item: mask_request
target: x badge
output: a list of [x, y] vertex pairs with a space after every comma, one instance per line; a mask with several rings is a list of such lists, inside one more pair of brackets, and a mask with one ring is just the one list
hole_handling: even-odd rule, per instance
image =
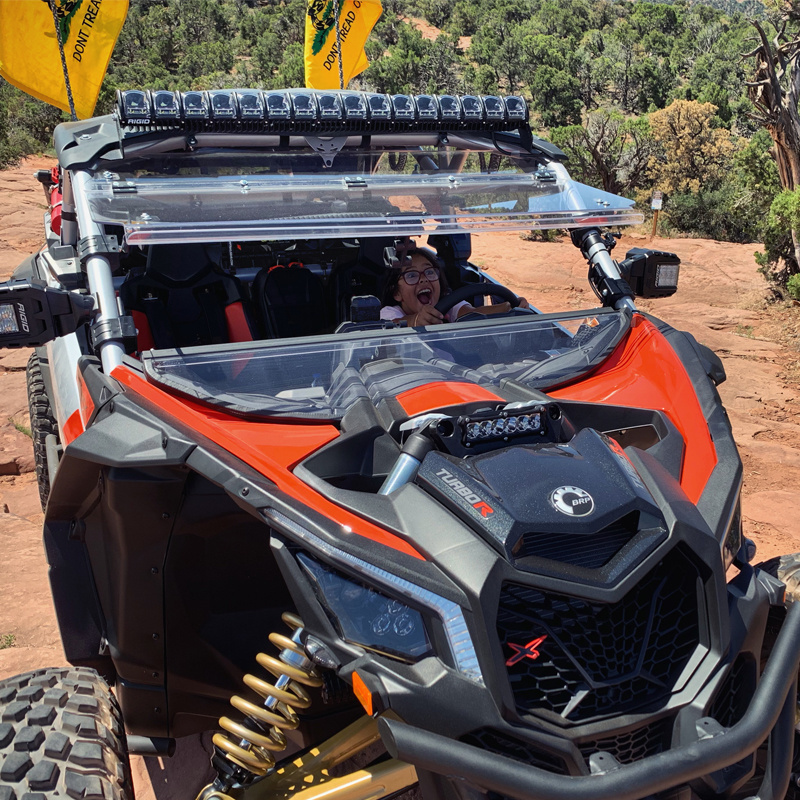
[[526, 658], [530, 658], [532, 660], [536, 660], [540, 655], [538, 648], [546, 639], [547, 634], [530, 641], [525, 646], [509, 643], [509, 647], [515, 652], [506, 662], [506, 666], [510, 667]]

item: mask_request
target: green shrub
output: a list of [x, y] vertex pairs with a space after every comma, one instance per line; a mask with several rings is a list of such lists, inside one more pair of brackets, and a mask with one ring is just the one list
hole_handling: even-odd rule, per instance
[[787, 291], [792, 298], [796, 300], [800, 300], [800, 274], [797, 274], [790, 276], [787, 282]]

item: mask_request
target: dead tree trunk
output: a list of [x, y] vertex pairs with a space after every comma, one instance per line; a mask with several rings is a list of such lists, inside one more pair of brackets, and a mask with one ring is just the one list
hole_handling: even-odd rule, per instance
[[[776, 159], [781, 185], [788, 190], [800, 189], [800, 114], [797, 109], [800, 98], [800, 35], [789, 36], [786, 32], [787, 21], [784, 20], [773, 40], [769, 40], [760, 22], [752, 21], [759, 38], [759, 46], [743, 57], [757, 60], [753, 80], [747, 82], [749, 97], [757, 112], [754, 116], [770, 133], [774, 141]], [[800, 243], [797, 230], [791, 229], [795, 263], [792, 273], [800, 270]]]

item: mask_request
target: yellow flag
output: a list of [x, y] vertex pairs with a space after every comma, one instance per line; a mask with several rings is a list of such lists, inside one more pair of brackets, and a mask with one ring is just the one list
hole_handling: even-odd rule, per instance
[[[340, 89], [339, 56], [335, 23], [335, 0], [308, 0], [305, 28], [305, 65], [306, 87], [317, 89]], [[341, 42], [343, 82], [345, 89], [350, 80], [366, 69], [369, 63], [364, 50], [365, 41], [383, 11], [380, 0], [339, 0], [339, 38]]]
[[[35, 97], [69, 112], [69, 104], [52, 10], [48, 0], [0, 0], [0, 75], [10, 83]], [[93, 113], [100, 89], [115, 43], [127, 14], [129, 0], [54, 0], [76, 112], [79, 118], [90, 117]]]

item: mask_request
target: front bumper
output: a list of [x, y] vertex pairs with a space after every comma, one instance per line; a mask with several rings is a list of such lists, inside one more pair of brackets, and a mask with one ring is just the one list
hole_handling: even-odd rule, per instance
[[588, 776], [562, 776], [387, 718], [379, 719], [379, 729], [385, 745], [392, 756], [427, 771], [464, 780], [502, 795], [523, 800], [634, 800], [671, 789], [734, 764], [751, 755], [768, 739], [768, 758], [766, 771], [757, 795], [758, 800], [783, 800], [790, 779], [793, 753], [798, 664], [800, 660], [800, 602], [791, 606], [748, 710], [738, 723], [726, 729], [709, 717], [698, 722], [698, 740], [628, 765], [615, 765], [612, 770]]

